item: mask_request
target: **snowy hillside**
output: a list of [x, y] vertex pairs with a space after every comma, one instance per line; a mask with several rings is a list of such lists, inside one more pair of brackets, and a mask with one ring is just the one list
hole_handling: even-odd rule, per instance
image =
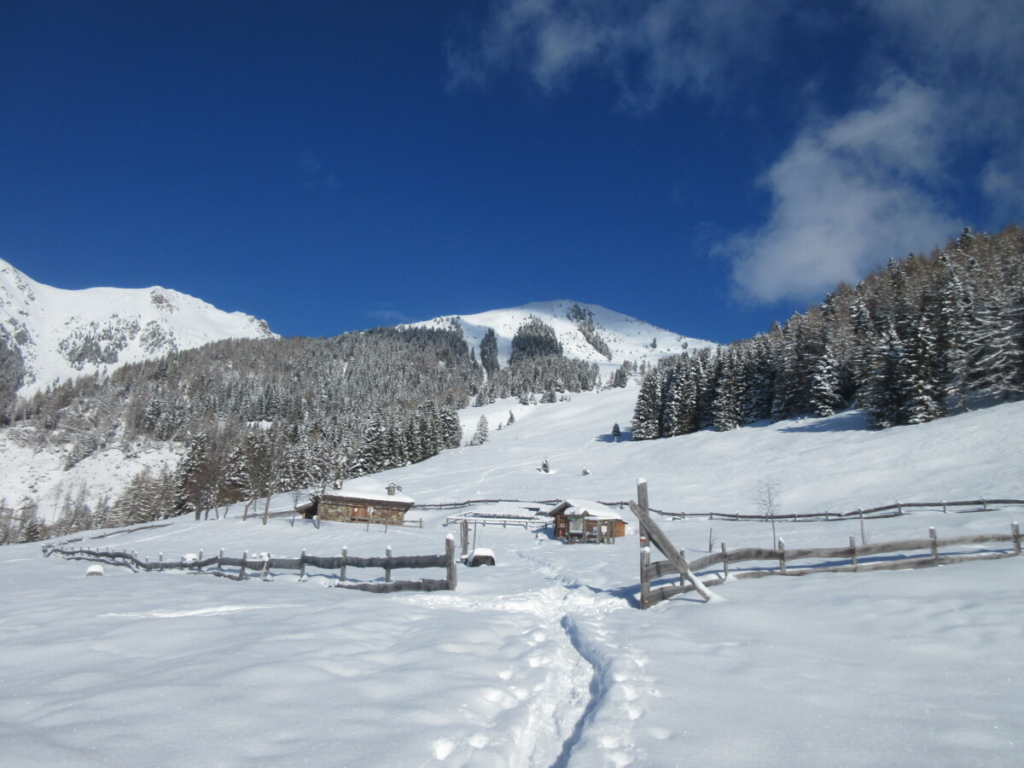
[[[511, 354], [512, 340], [520, 326], [533, 315], [553, 328], [566, 356], [600, 364], [604, 370], [617, 367], [627, 359], [639, 365], [644, 360], [653, 363], [665, 356], [709, 346], [718, 346], [711, 342], [686, 337], [597, 305], [561, 300], [531, 303], [520, 307], [494, 310], [472, 315], [453, 315], [414, 324], [423, 327], [451, 327], [453, 323], [461, 330], [468, 343], [480, 359], [480, 344], [489, 327], [495, 331], [500, 364], [506, 365]], [[590, 318], [597, 333], [611, 353], [611, 360], [595, 348], [580, 329], [580, 321], [572, 319], [574, 315]]]
[[228, 338], [268, 338], [274, 336], [264, 322], [245, 314], [224, 312], [201, 300], [175, 291], [157, 287], [144, 289], [94, 288], [79, 290], [64, 290], [40, 284], [0, 259], [0, 333], [20, 351], [25, 371], [20, 395], [28, 395], [54, 382], [87, 374]]
[[[84, 578], [88, 563], [42, 557], [38, 544], [0, 548], [1, 726], [6, 764], [95, 766], [145, 761], [153, 766], [275, 764], [603, 768], [686, 765], [776, 768], [810, 765], [1010, 768], [1019, 764], [1019, 713], [1024, 705], [1020, 583], [1024, 557], [896, 572], [832, 574], [726, 582], [710, 603], [680, 596], [643, 613], [637, 607], [639, 542], [634, 532], [612, 545], [565, 545], [529, 529], [479, 528], [477, 545], [494, 550], [496, 567], [460, 568], [457, 591], [374, 595], [330, 588], [338, 573], [316, 572], [304, 583], [290, 570], [240, 582], [204, 575], [137, 573], [110, 566], [103, 577]], [[910, 427], [868, 432], [860, 412], [642, 442], [614, 441], [612, 424], [627, 426], [636, 390], [631, 386], [528, 407], [511, 400], [462, 412], [467, 425], [482, 411], [496, 425], [515, 415], [482, 446], [449, 450], [425, 462], [360, 480], [397, 483], [420, 504], [496, 498], [536, 500], [572, 497], [612, 502], [634, 497], [638, 476], [649, 481], [652, 507], [675, 512], [753, 512], [758, 485], [768, 479], [776, 486], [779, 514], [848, 510], [891, 502], [1024, 497], [1024, 403], [1007, 404]], [[355, 556], [441, 553], [449, 510], [421, 508], [409, 512], [423, 527], [388, 528], [272, 519], [267, 527], [233, 509], [225, 520], [188, 520], [96, 538], [101, 532], [82, 533], [84, 545], [136, 550], [140, 557], [174, 559], [197, 552], [335, 555], [344, 545]], [[881, 521], [775, 522], [788, 547], [844, 545], [851, 535], [874, 542], [925, 536], [1006, 532], [1024, 510], [1010, 507], [959, 514], [924, 509]], [[693, 519], [662, 524], [692, 559], [712, 546], [770, 546], [769, 523]], [[293, 499], [281, 494], [272, 508], [286, 510]]]

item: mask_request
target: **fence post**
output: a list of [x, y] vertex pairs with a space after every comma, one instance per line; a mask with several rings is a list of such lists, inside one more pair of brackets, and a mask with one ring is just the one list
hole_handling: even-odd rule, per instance
[[457, 585], [457, 570], [456, 565], [454, 535], [448, 534], [445, 541], [446, 571], [446, 577], [448, 584], [448, 589], [455, 590]]
[[856, 539], [852, 534], [849, 538], [851, 553], [851, 562], [854, 571], [858, 571], [857, 550]]
[[201, 549], [199, 550], [198, 559], [196, 565], [196, 570], [201, 571], [203, 566], [201, 566], [203, 559], [203, 550]]
[[862, 509], [858, 509], [859, 516], [860, 520], [860, 524], [861, 540], [862, 545], [866, 545], [866, 539], [864, 521], [864, 514]]
[[947, 514], [948, 513], [947, 508], [947, 503], [944, 499], [942, 503], [942, 508], [943, 514]]
[[649, 608], [651, 604], [650, 591], [650, 582], [647, 575], [647, 569], [650, 563], [650, 547], [645, 544], [641, 546], [640, 555], [641, 591], [641, 608], [645, 609]]
[[243, 554], [242, 561], [239, 574], [239, 579], [241, 580], [246, 578], [246, 570], [247, 554], [247, 550]]
[[267, 551], [261, 575], [261, 581], [267, 582], [269, 578], [269, 571], [270, 567], [271, 555]]
[[938, 555], [937, 536], [935, 527], [929, 527], [929, 536], [931, 540], [931, 554], [933, 559], [938, 559]]
[[386, 552], [385, 579], [386, 583], [390, 583], [392, 579], [391, 577], [392, 567], [392, 549], [391, 545], [386, 545]]
[[219, 551], [217, 562], [216, 570], [218, 573], [222, 572], [222, 562], [224, 551], [222, 547]]
[[[640, 556], [641, 600], [641, 609], [647, 609], [650, 605], [650, 582], [647, 575], [647, 567], [650, 563], [650, 548], [648, 542], [648, 534], [642, 521], [639, 525]], [[645, 480], [639, 479], [637, 485], [638, 506], [646, 512], [649, 508], [649, 501], [647, 484]]]
[[1019, 525], [1017, 522], [1013, 522], [1011, 527], [1012, 531], [1014, 547], [1014, 555], [1021, 555], [1021, 537]]
[[723, 558], [724, 574], [724, 579], [728, 579], [729, 573], [729, 565], [727, 557], [728, 557], [726, 545], [723, 541], [721, 544], [721, 549]]
[[781, 575], [786, 575], [785, 541], [780, 537], [778, 540], [778, 544], [780, 567], [780, 571]]
[[463, 518], [460, 524], [460, 533], [461, 555], [464, 558], [468, 557], [469, 545], [469, 524], [467, 519]]
[[301, 552], [299, 560], [300, 568], [299, 581], [306, 581], [305, 565], [306, 567], [305, 558], [306, 550], [303, 548]]

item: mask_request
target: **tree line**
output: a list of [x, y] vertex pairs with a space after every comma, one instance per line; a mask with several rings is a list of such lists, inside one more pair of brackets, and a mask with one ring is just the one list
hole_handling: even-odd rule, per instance
[[684, 434], [707, 428], [723, 431], [766, 419], [778, 420], [802, 416], [827, 416], [851, 406], [867, 409], [870, 425], [876, 428], [922, 423], [966, 407], [971, 397], [1017, 399], [1024, 390], [1024, 233], [1014, 225], [993, 236], [966, 231], [939, 251], [891, 262], [856, 285], [841, 284], [820, 303], [763, 333], [713, 351], [708, 349], [664, 359], [645, 375], [634, 411], [633, 439], [644, 440]]
[[599, 383], [597, 367], [565, 359], [552, 329], [534, 317], [516, 333], [510, 365], [502, 367], [486, 344], [486, 369], [455, 325], [438, 329], [378, 328], [327, 339], [228, 340], [64, 383], [7, 406], [9, 433], [24, 445], [62, 447], [65, 470], [100, 450], [119, 448], [130, 456], [153, 444], [172, 444], [181, 458], [173, 469], [141, 471], [117, 499], [95, 500], [84, 489], [67, 498], [51, 531], [43, 530], [32, 499], [23, 499], [7, 517], [6, 541], [39, 538], [93, 527], [139, 523], [179, 514], [192, 514], [297, 488], [330, 488], [349, 478], [419, 462], [463, 442], [458, 410], [500, 392], [520, 396], [591, 389]]

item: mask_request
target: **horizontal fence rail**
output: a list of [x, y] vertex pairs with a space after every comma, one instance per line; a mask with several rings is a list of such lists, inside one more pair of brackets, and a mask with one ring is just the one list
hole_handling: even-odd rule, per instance
[[[781, 537], [774, 549], [746, 548], [730, 551], [723, 542], [720, 550], [689, 562], [650, 516], [646, 480], [637, 483], [638, 502], [629, 505], [640, 521], [641, 549], [640, 556], [641, 608], [645, 609], [673, 596], [695, 590], [706, 600], [711, 597], [708, 587], [717, 586], [730, 579], [758, 578], [773, 575], [801, 576], [813, 573], [854, 572], [907, 569], [1017, 556], [1021, 555], [1021, 537], [1019, 523], [1013, 522], [1008, 533], [992, 533], [939, 538], [933, 526], [926, 538], [858, 545], [854, 537], [850, 535], [848, 547], [787, 549]], [[953, 507], [1002, 506], [1024, 504], [1019, 500], [1000, 500], [927, 503], [903, 503], [848, 513], [847, 517], [898, 510], [899, 515], [908, 507], [948, 508]], [[651, 545], [665, 556], [665, 560], [651, 562]], [[655, 586], [651, 582], [667, 578], [677, 579], [678, 583]], [[741, 563], [771, 563], [765, 566], [729, 567]], [[744, 516], [743, 519], [766, 519], [766, 516]], [[776, 519], [789, 520], [790, 515]]]
[[844, 512], [825, 511], [821, 512], [785, 514], [752, 514], [709, 512], [688, 513], [684, 512], [667, 512], [651, 509], [651, 511], [672, 519], [696, 519], [740, 521], [744, 520], [806, 521], [839, 521], [852, 518], [880, 518], [901, 516], [909, 509], [925, 509], [940, 510], [944, 513], [955, 512], [979, 512], [990, 511], [993, 507], [1010, 506], [1024, 506], [1024, 500], [1010, 499], [981, 499], [971, 501], [899, 502], [875, 507]]
[[[815, 573], [856, 572], [909, 569], [1017, 556], [1021, 554], [1021, 536], [1018, 523], [1012, 523], [1010, 533], [970, 535], [938, 538], [933, 527], [926, 538], [858, 545], [852, 536], [848, 547], [829, 548], [787, 549], [781, 538], [776, 549], [746, 548], [729, 551], [724, 543], [721, 551], [687, 563], [689, 569], [705, 587], [720, 585], [730, 579], [759, 578], [774, 575], [800, 576]], [[667, 577], [681, 577], [681, 571], [670, 560], [650, 562], [649, 548], [641, 559], [641, 581], [646, 587], [646, 607], [696, 588], [692, 583], [681, 579], [679, 584], [652, 586], [653, 581]], [[730, 569], [730, 565], [768, 561], [773, 565], [760, 568]], [[942, 552], [951, 548], [986, 546], [990, 548], [974, 551]], [[716, 566], [722, 566], [716, 573], [706, 573]], [[990, 546], [999, 544], [1007, 545], [999, 549]]]
[[[361, 557], [349, 555], [345, 547], [338, 556], [320, 556], [307, 554], [304, 549], [298, 558], [273, 557], [268, 553], [255, 554], [243, 553], [241, 558], [225, 556], [223, 549], [215, 556], [204, 558], [201, 551], [196, 555], [186, 555], [177, 560], [164, 561], [162, 552], [156, 562], [139, 557], [137, 552], [69, 548], [64, 545], [47, 545], [42, 549], [45, 556], [58, 555], [69, 560], [83, 560], [124, 567], [137, 571], [177, 571], [218, 576], [234, 580], [246, 580], [250, 573], [266, 581], [272, 580], [274, 571], [299, 570], [299, 581], [308, 579], [307, 566], [330, 572], [334, 587], [378, 593], [405, 591], [436, 591], [457, 589], [457, 575], [454, 538], [450, 535], [445, 538], [445, 554], [438, 555], [393, 556], [389, 545], [385, 557]], [[446, 572], [445, 579], [392, 580], [392, 572], [401, 569], [417, 569], [442, 567]], [[384, 569], [384, 581], [355, 581], [348, 578], [350, 568]]]

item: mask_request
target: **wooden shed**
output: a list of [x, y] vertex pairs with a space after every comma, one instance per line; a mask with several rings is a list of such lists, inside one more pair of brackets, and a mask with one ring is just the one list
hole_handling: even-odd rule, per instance
[[615, 539], [626, 535], [626, 522], [618, 512], [600, 503], [580, 500], [567, 500], [560, 503], [547, 513], [553, 518], [554, 537], [569, 542], [614, 543]]
[[375, 523], [397, 525], [404, 524], [405, 514], [414, 504], [414, 499], [401, 493], [401, 488], [393, 483], [381, 489], [365, 484], [355, 484], [351, 487], [314, 497], [311, 505], [303, 509], [304, 517], [308, 519], [317, 514], [323, 520], [344, 522]]

